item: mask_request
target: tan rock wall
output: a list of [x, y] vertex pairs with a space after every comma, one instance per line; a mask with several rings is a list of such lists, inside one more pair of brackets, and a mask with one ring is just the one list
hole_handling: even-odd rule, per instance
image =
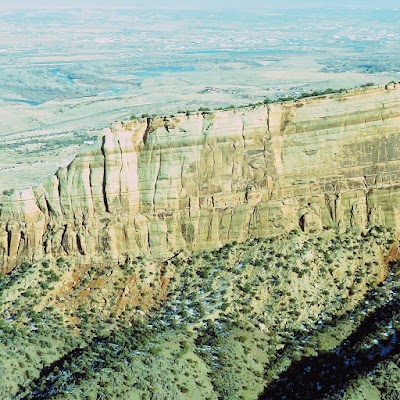
[[158, 118], [118, 124], [105, 133], [98, 150], [78, 155], [67, 168], [60, 168], [56, 175], [37, 187], [18, 193], [0, 206], [0, 264], [5, 272], [21, 261], [37, 259], [46, 256], [77, 256], [84, 262], [105, 259], [123, 259], [127, 253], [165, 257], [180, 249], [190, 250], [212, 248], [234, 240], [241, 241], [250, 237], [272, 235], [300, 227], [305, 230], [321, 229], [326, 226], [344, 229], [349, 226], [365, 227], [371, 224], [383, 224], [400, 230], [400, 90], [374, 89], [354, 91], [353, 93], [239, 110], [223, 111], [212, 114], [179, 115], [172, 118]]

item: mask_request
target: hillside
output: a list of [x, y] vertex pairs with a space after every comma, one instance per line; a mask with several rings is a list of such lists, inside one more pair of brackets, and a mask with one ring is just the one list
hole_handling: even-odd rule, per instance
[[37, 186], [21, 191], [4, 191], [0, 208], [0, 398], [5, 400], [40, 399], [166, 399], [254, 400], [259, 399], [357, 399], [388, 400], [399, 398], [399, 326], [400, 134], [400, 91], [394, 84], [384, 88], [366, 87], [347, 92], [221, 111], [187, 112], [172, 116], [141, 118], [117, 123], [102, 135], [96, 149], [78, 154], [71, 164]]
[[[398, 334], [398, 268], [386, 256], [398, 247], [392, 231], [372, 227], [368, 232], [350, 231], [342, 236], [331, 230], [307, 235], [297, 230], [275, 239], [253, 239], [240, 244], [231, 244], [212, 252], [200, 252], [193, 255], [181, 253], [161, 263], [140, 258], [129, 259], [122, 265], [93, 265], [89, 271], [62, 260], [18, 267], [1, 282], [1, 312], [4, 319], [0, 331], [1, 371], [0, 394], [3, 399], [247, 399], [258, 399], [266, 387], [265, 398], [304, 398], [304, 386], [291, 388], [283, 379], [298, 363], [317, 362], [342, 345], [341, 357], [355, 358], [357, 348], [370, 351], [370, 368], [398, 352], [399, 341], [387, 341]], [[355, 361], [350, 375], [321, 381], [323, 393], [344, 389], [358, 376]], [[316, 384], [315, 375], [307, 378], [311, 392]], [[390, 376], [396, 386], [396, 364], [392, 362], [394, 370]], [[377, 383], [374, 391], [386, 390], [388, 386]], [[392, 312], [381, 312], [391, 306]], [[363, 384], [354, 380], [354, 386]]]

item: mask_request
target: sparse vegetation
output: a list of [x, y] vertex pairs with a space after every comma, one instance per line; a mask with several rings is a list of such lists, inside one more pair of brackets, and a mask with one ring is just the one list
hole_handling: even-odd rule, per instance
[[[74, 266], [64, 259], [35, 265], [23, 264], [0, 281], [0, 311], [3, 317], [0, 329], [0, 350], [3, 372], [0, 388], [1, 398], [10, 399], [17, 395], [24, 399], [121, 398], [145, 398], [157, 392], [160, 399], [208, 398], [213, 399], [254, 399], [280, 377], [295, 362], [334, 348], [345, 340], [373, 312], [397, 295], [396, 274], [379, 286], [387, 271], [381, 259], [393, 243], [393, 233], [378, 226], [366, 232], [348, 231], [344, 236], [331, 231], [306, 235], [297, 231], [276, 239], [253, 239], [242, 244], [232, 243], [218, 250], [190, 255], [180, 254], [162, 264], [142, 258], [127, 257], [126, 263], [111, 265]], [[373, 335], [384, 336], [398, 326], [382, 325]]]

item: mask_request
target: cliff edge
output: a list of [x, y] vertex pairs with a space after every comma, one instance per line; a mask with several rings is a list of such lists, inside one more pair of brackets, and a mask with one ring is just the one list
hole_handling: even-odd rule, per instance
[[334, 227], [342, 230], [348, 227], [381, 224], [400, 232], [400, 91], [397, 87], [357, 89], [350, 93], [312, 98], [263, 106], [210, 113], [163, 117], [119, 123], [105, 132], [97, 150], [79, 154], [67, 168], [60, 168], [56, 175], [36, 187], [14, 194], [0, 205], [0, 267], [3, 272], [8, 272], [22, 261], [66, 255], [79, 258], [82, 263], [94, 261], [121, 260], [128, 254], [143, 254], [154, 257], [166, 257], [181, 249], [196, 250], [218, 247], [228, 242], [282, 233], [299, 227], [305, 231]]

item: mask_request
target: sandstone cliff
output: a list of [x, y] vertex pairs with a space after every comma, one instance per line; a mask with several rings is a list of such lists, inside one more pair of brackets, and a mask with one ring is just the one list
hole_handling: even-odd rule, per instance
[[382, 224], [400, 230], [400, 89], [373, 88], [345, 94], [229, 111], [133, 121], [117, 124], [104, 134], [98, 150], [79, 154], [67, 168], [60, 168], [55, 176], [38, 186], [15, 194], [0, 206], [0, 265], [3, 271], [8, 271], [21, 261], [37, 259], [46, 256], [76, 256], [87, 262], [92, 260], [121, 259], [128, 253], [165, 257], [180, 249], [196, 250], [216, 247], [231, 241], [242, 241], [251, 237], [272, 235], [300, 227], [305, 231], [330, 227], [366, 226], [370, 224]]

